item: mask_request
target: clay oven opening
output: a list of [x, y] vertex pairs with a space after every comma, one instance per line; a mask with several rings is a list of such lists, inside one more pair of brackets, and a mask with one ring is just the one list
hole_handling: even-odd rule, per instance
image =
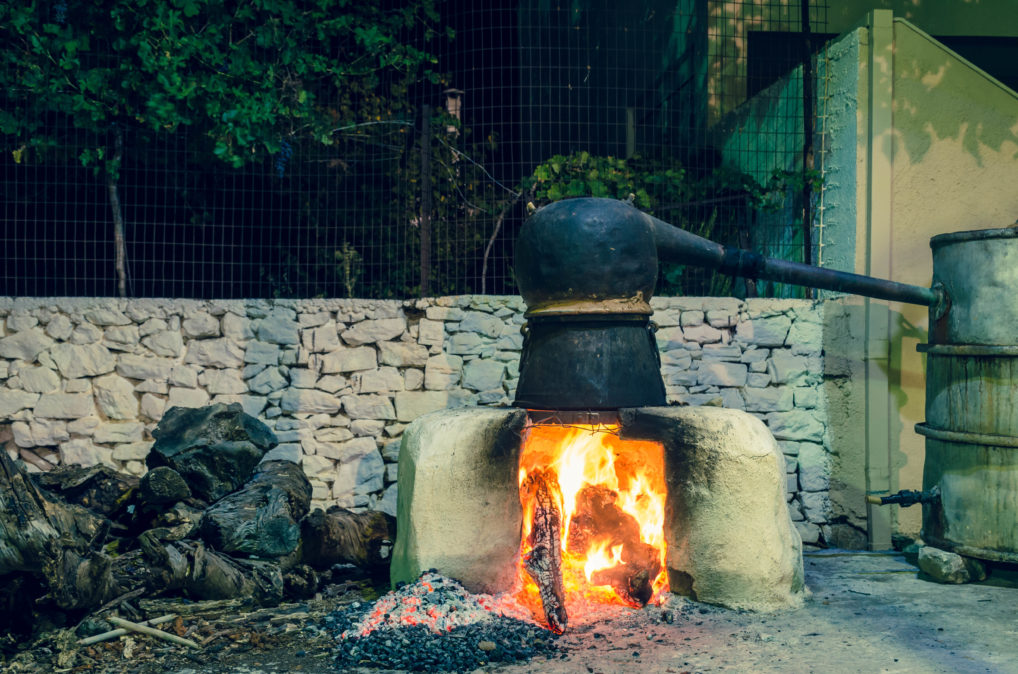
[[660, 442], [621, 439], [617, 420], [607, 413], [608, 423], [562, 423], [556, 414], [535, 420], [533, 414], [523, 435], [519, 474], [520, 495], [523, 512], [518, 598], [537, 618], [558, 634], [565, 630], [570, 615], [588, 613], [593, 605], [617, 603], [640, 608], [669, 588], [665, 571], [666, 547], [663, 528], [665, 507], [664, 448]]

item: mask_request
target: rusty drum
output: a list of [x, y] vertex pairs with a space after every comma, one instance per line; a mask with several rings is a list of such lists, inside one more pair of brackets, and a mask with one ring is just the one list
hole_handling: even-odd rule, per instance
[[1015, 392], [1018, 385], [1018, 227], [941, 234], [932, 239], [934, 282], [942, 284], [951, 304], [942, 317], [931, 316], [930, 343], [918, 347], [927, 357], [926, 420], [915, 429], [927, 438], [923, 490], [939, 490], [940, 500], [923, 505], [923, 538], [927, 543], [965, 555], [996, 561], [1018, 562], [1018, 397]]

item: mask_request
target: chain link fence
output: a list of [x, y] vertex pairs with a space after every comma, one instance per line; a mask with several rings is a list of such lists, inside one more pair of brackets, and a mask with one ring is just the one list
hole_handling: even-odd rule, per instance
[[[715, 240], [795, 260], [808, 260], [817, 184], [807, 178], [820, 160], [812, 145], [816, 95], [809, 55], [822, 48], [826, 26], [826, 2], [683, 0], [624, 3], [590, 0], [558, 4], [535, 0], [486, 3], [440, 1], [433, 21], [400, 34], [429, 57], [429, 76], [390, 66], [356, 91], [318, 89], [318, 110], [335, 111], [336, 124], [324, 135], [296, 131], [271, 138], [259, 158], [235, 166], [218, 158], [207, 135], [187, 123], [154, 129], [132, 119], [97, 132], [83, 129], [72, 112], [54, 110], [28, 124], [1, 123], [29, 110], [19, 100], [42, 95], [25, 84], [0, 93], [6, 118], [0, 117], [2, 206], [0, 294], [20, 296], [128, 296], [205, 298], [334, 297], [402, 298], [465, 293], [513, 294], [513, 240], [530, 210], [556, 199], [584, 195], [627, 198], [658, 217]], [[714, 295], [783, 293], [786, 289], [749, 285], [693, 269], [663, 264], [658, 294]], [[752, 145], [726, 150], [719, 134], [752, 97], [771, 92], [777, 118]], [[80, 17], [75, 1], [67, 0], [7, 41], [6, 74], [21, 66], [13, 56], [32, 30], [65, 30]], [[119, 154], [114, 174], [81, 148]], [[28, 127], [55, 140], [43, 148], [32, 145]], [[95, 36], [83, 61], [113, 44]]]

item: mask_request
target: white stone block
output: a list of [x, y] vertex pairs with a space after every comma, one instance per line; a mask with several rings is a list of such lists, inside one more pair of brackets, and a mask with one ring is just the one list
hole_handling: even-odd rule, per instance
[[798, 456], [798, 478], [799, 486], [802, 491], [827, 491], [830, 487], [830, 477], [832, 465], [831, 458], [822, 445], [810, 442], [800, 442]]
[[461, 332], [451, 336], [448, 341], [446, 351], [452, 355], [475, 355], [480, 354], [483, 350], [485, 345], [481, 337], [474, 333]]
[[116, 374], [111, 374], [93, 379], [93, 392], [97, 406], [110, 419], [136, 419], [139, 409], [139, 401], [135, 395], [133, 385], [127, 380]]
[[275, 307], [265, 317], [258, 321], [254, 331], [258, 340], [275, 344], [286, 345], [296, 345], [300, 343], [299, 336], [299, 325], [296, 320], [295, 311], [281, 307]]
[[439, 354], [429, 357], [424, 372], [424, 387], [429, 390], [434, 390], [438, 391], [451, 389], [458, 386], [462, 375], [463, 359], [459, 356], [444, 354]]
[[295, 413], [322, 413], [331, 414], [339, 411], [341, 403], [336, 397], [326, 392], [314, 389], [305, 389], [289, 388], [284, 391], [279, 406], [284, 412]]
[[35, 406], [34, 413], [36, 418], [64, 419], [75, 419], [92, 415], [95, 409], [91, 394], [74, 394], [50, 393], [41, 396]]
[[112, 450], [97, 447], [89, 438], [75, 438], [60, 444], [60, 465], [68, 465], [91, 466], [101, 464], [111, 464]]
[[757, 388], [750, 385], [744, 390], [743, 395], [746, 410], [753, 412], [786, 412], [793, 409], [793, 396], [792, 391], [784, 387], [775, 387]]
[[67, 422], [67, 430], [70, 434], [84, 436], [91, 436], [94, 431], [102, 421], [94, 416], [85, 416], [87, 417], [78, 418]]
[[350, 328], [342, 332], [342, 338], [345, 343], [352, 346], [357, 346], [396, 339], [400, 337], [406, 330], [406, 318], [399, 317], [397, 318], [369, 319], [356, 323]]
[[223, 336], [238, 342], [240, 342], [254, 338], [254, 333], [251, 320], [245, 316], [241, 316], [230, 313], [226, 313], [221, 320], [221, 328]]
[[355, 374], [354, 379], [358, 388], [358, 392], [363, 394], [370, 393], [388, 393], [403, 390], [404, 386], [403, 377], [395, 367], [384, 366], [374, 371], [367, 371]]
[[[382, 395], [369, 394], [365, 395], [349, 395], [341, 397], [344, 411], [350, 419], [395, 419], [396, 415], [389, 397]], [[396, 393], [397, 397], [406, 393]]]
[[810, 412], [805, 410], [791, 410], [793, 411], [768, 413], [766, 418], [768, 426], [776, 438], [783, 440], [794, 440], [799, 441], [822, 442], [825, 429], [823, 424]]
[[[31, 435], [35, 446], [55, 446], [70, 439], [70, 435], [67, 422], [61, 420], [39, 419], [35, 419], [30, 422]], [[86, 432], [81, 435], [87, 435]]]
[[48, 393], [57, 390], [60, 386], [60, 377], [52, 370], [45, 367], [24, 367], [19, 370], [18, 375], [23, 390], [34, 393]]
[[174, 407], [184, 407], [195, 408], [202, 407], [208, 404], [210, 400], [208, 393], [201, 389], [193, 388], [170, 387], [166, 409]]
[[92, 434], [93, 442], [108, 444], [129, 443], [138, 442], [142, 440], [144, 429], [144, 424], [137, 422], [128, 422], [124, 423], [112, 423], [100, 424]]
[[167, 382], [175, 366], [175, 361], [170, 358], [128, 354], [123, 354], [117, 359], [116, 372], [122, 376], [137, 380]]
[[109, 348], [121, 351], [131, 351], [139, 343], [140, 337], [138, 327], [134, 325], [129, 325], [125, 326], [115, 326], [107, 328], [104, 332], [103, 343]]
[[195, 388], [199, 385], [197, 379], [198, 375], [197, 370], [193, 367], [185, 365], [177, 365], [172, 368], [168, 382], [173, 386], [188, 388]]
[[175, 330], [164, 330], [148, 335], [141, 340], [142, 344], [155, 354], [159, 356], [176, 358], [180, 356], [184, 353], [184, 346], [181, 334]]
[[229, 368], [241, 368], [244, 364], [245, 349], [228, 338], [219, 338], [215, 339], [193, 340], [188, 343], [184, 363], [195, 364], [205, 367], [228, 369]]
[[88, 309], [83, 312], [84, 318], [93, 324], [98, 326], [125, 325], [132, 323], [131, 319], [122, 312], [116, 306], [101, 306]]
[[213, 337], [217, 337], [221, 334], [220, 323], [219, 319], [206, 312], [195, 312], [182, 320], [181, 327], [184, 335], [190, 338], [195, 339]]
[[395, 397], [396, 419], [401, 422], [409, 422], [425, 414], [446, 408], [450, 403], [449, 393], [445, 391], [408, 391], [396, 393]]
[[468, 389], [479, 391], [486, 391], [496, 389], [501, 389], [505, 374], [505, 367], [503, 363], [491, 360], [476, 359], [465, 363], [463, 370], [463, 386]]
[[420, 344], [429, 346], [440, 345], [443, 343], [445, 335], [444, 326], [443, 322], [426, 319], [420, 319], [418, 326], [418, 335], [417, 340]]
[[694, 342], [698, 344], [707, 344], [721, 342], [723, 335], [721, 331], [707, 324], [683, 328], [683, 333], [685, 340]]
[[741, 322], [736, 327], [736, 336], [741, 343], [769, 347], [779, 347], [784, 345], [791, 325], [791, 319], [784, 315], [756, 318]]
[[305, 328], [302, 332], [302, 343], [305, 349], [311, 353], [321, 353], [331, 351], [340, 348], [342, 345], [339, 339], [337, 326], [336, 322], [331, 320], [317, 327], [309, 328]]
[[139, 441], [130, 443], [120, 444], [115, 447], [112, 452], [112, 458], [119, 461], [144, 461], [154, 443], [150, 441]]
[[466, 311], [462, 317], [458, 326], [460, 331], [477, 333], [492, 338], [498, 337], [502, 331], [504, 326], [504, 322], [488, 313], [477, 311]]
[[99, 344], [93, 343], [83, 345], [66, 343], [58, 343], [49, 349], [48, 353], [64, 378], [71, 379], [87, 376], [96, 376], [106, 374], [113, 371], [116, 365], [116, 360], [107, 348]]
[[697, 372], [697, 379], [700, 384], [708, 386], [739, 387], [746, 385], [748, 372], [746, 365], [741, 363], [724, 361], [705, 361], [701, 362]]
[[428, 360], [428, 349], [422, 345], [410, 342], [378, 342], [380, 364], [398, 367], [424, 367]]
[[102, 336], [102, 331], [94, 325], [87, 323], [81, 323], [74, 328], [70, 337], [70, 342], [77, 345], [91, 344], [99, 341]]
[[371, 347], [365, 346], [352, 348], [341, 348], [335, 351], [317, 356], [313, 356], [310, 362], [312, 369], [318, 369], [322, 374], [339, 373], [345, 373], [366, 370], [374, 370], [377, 366], [377, 357], [375, 349]]
[[45, 331], [49, 336], [56, 340], [63, 341], [67, 340], [70, 336], [73, 330], [73, 326], [69, 318], [61, 313], [53, 316], [46, 326]]
[[166, 400], [164, 397], [150, 393], [145, 393], [141, 399], [140, 407], [141, 415], [155, 421], [160, 421], [165, 410]]
[[220, 394], [239, 394], [248, 392], [248, 385], [242, 378], [240, 371], [232, 369], [227, 370], [213, 369], [206, 369], [199, 377], [199, 383], [205, 387], [208, 393], [213, 395]]

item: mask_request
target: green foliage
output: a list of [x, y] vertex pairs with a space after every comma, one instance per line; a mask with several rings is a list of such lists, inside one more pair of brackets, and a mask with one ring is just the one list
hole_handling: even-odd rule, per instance
[[329, 146], [343, 126], [381, 120], [388, 107], [381, 100], [391, 92], [380, 92], [380, 72], [399, 73], [402, 85], [423, 75], [435, 80], [434, 57], [409, 42], [410, 31], [425, 31], [425, 37], [437, 37], [435, 0], [417, 0], [408, 3], [343, 0], [255, 0], [251, 2], [223, 2], [219, 0], [61, 0], [57, 2], [8, 2], [0, 4], [0, 87], [6, 101], [0, 113], [0, 133], [17, 139], [14, 159], [24, 161], [28, 150], [44, 152], [64, 143], [54, 118], [64, 117], [91, 142], [75, 151], [84, 164], [95, 164], [111, 157], [104, 139], [111, 128], [143, 129], [160, 134], [191, 126], [205, 142], [204, 151], [235, 167], [278, 153], [284, 139], [306, 138]]
[[333, 253], [338, 267], [337, 272], [341, 277], [344, 288], [348, 297], [354, 297], [354, 291], [358, 279], [362, 272], [362, 256], [348, 242], [344, 241], [341, 248]]
[[639, 157], [628, 159], [591, 155], [586, 151], [567, 156], [556, 155], [537, 166], [531, 176], [523, 182], [523, 189], [532, 193], [534, 205], [539, 206], [565, 198], [585, 196], [632, 200], [636, 207], [651, 213], [655, 206], [661, 203], [686, 201], [691, 195], [684, 168], [679, 164], [643, 159]]

